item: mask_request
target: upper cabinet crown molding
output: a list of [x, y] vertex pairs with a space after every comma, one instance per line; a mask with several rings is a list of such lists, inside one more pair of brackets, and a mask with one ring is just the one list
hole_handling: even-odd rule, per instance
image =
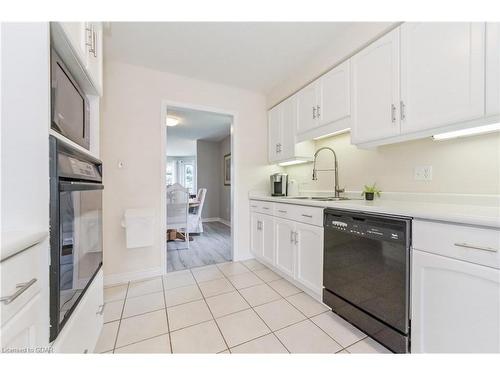
[[52, 44], [84, 91], [88, 95], [95, 95], [102, 96], [103, 86], [103, 77], [102, 73], [103, 67], [103, 31], [101, 22], [51, 22], [51, 36]]

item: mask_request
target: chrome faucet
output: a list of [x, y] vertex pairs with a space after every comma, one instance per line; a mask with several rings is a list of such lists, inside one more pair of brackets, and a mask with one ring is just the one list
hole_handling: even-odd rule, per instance
[[[328, 147], [322, 147], [315, 152], [314, 157], [313, 171], [312, 176], [312, 180], [316, 181], [317, 179], [317, 172], [320, 171], [334, 171], [335, 173], [335, 185], [334, 190], [335, 190], [334, 194], [335, 198], [340, 198], [340, 193], [342, 193], [346, 190], [343, 188], [339, 188], [338, 168], [338, 164], [337, 157], [335, 152], [332, 148]], [[328, 150], [332, 152], [334, 157], [334, 168], [332, 169], [324, 169], [322, 170], [316, 169], [316, 160], [319, 153], [324, 150]]]

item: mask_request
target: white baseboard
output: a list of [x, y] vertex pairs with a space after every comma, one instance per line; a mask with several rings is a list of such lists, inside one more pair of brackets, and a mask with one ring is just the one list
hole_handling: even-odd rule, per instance
[[164, 273], [161, 267], [157, 267], [159, 268], [154, 268], [145, 270], [128, 272], [124, 273], [116, 274], [104, 275], [104, 286], [110, 286], [114, 285], [121, 284], [131, 281], [135, 281], [144, 279], [151, 278], [163, 275]]
[[211, 218], [203, 218], [202, 221], [203, 223], [208, 222], [220, 222], [223, 224], [227, 225], [227, 226], [231, 227], [231, 222], [226, 220], [219, 217], [213, 217]]

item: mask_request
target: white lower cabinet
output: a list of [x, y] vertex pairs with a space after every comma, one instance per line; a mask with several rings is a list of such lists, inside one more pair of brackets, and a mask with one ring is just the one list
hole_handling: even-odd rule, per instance
[[294, 239], [295, 223], [289, 220], [278, 218], [274, 218], [275, 245], [276, 255], [276, 267], [282, 272], [291, 277], [294, 277], [295, 271], [295, 246]]
[[274, 205], [273, 215], [264, 214], [256, 212], [263, 203], [259, 201], [250, 201], [251, 235], [251, 250], [255, 257], [263, 261], [290, 280], [295, 282], [314, 294], [314, 298], [321, 298], [322, 293], [323, 269], [323, 230], [321, 218], [323, 209], [319, 208], [276, 203]]
[[412, 267], [412, 353], [479, 353], [500, 352], [500, 270], [421, 251], [413, 250]]
[[59, 353], [92, 353], [99, 337], [103, 324], [103, 273], [102, 268], [97, 274], [69, 319], [53, 343], [54, 352]]
[[296, 251], [297, 265], [295, 275], [296, 279], [301, 283], [305, 285], [309, 288], [321, 294], [323, 283], [323, 245], [324, 231], [323, 227], [318, 227], [305, 224], [295, 223], [296, 243]]

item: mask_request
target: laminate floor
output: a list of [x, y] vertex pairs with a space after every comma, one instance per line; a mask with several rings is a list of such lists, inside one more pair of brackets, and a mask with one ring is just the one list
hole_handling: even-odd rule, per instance
[[223, 223], [217, 222], [202, 223], [205, 231], [198, 236], [192, 236], [192, 240], [189, 244], [189, 250], [185, 241], [179, 240], [167, 242], [167, 272], [171, 272], [230, 261], [232, 259], [231, 242], [231, 228]]

